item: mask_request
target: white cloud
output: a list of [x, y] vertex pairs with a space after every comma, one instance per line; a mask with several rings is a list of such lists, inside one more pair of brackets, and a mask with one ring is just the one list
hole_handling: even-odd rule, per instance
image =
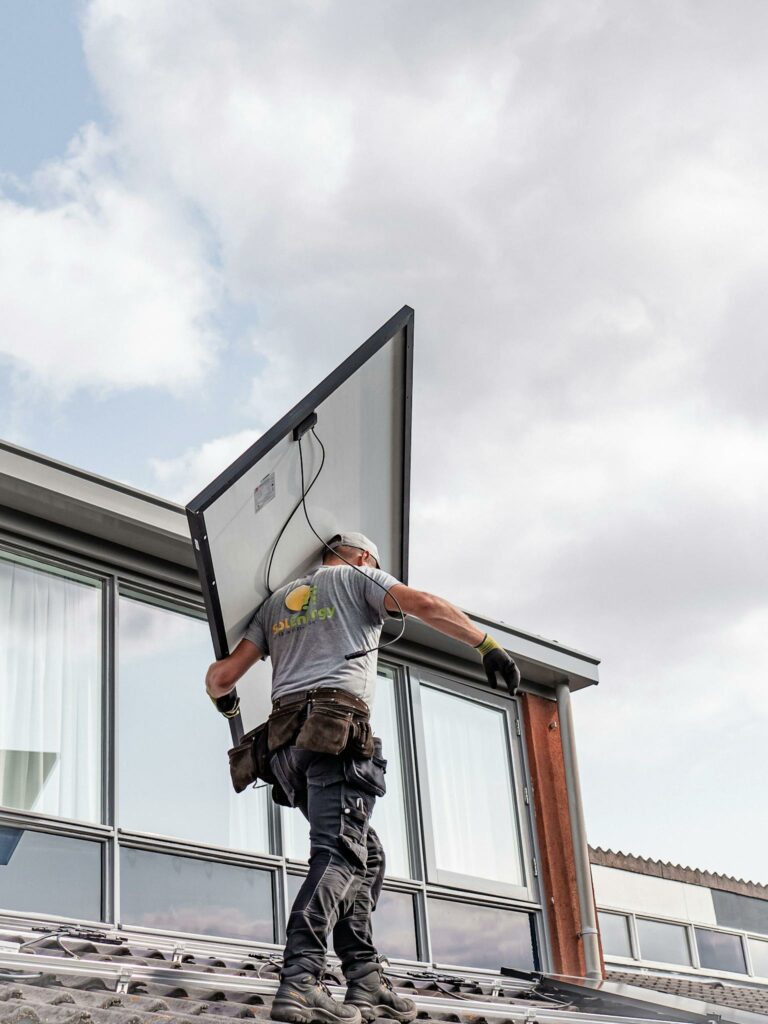
[[237, 433], [212, 440], [200, 446], [189, 449], [176, 458], [166, 459], [149, 459], [156, 490], [164, 495], [185, 505], [221, 472], [258, 439], [259, 432], [252, 430], [244, 430]]
[[13, 370], [60, 398], [84, 386], [101, 391], [146, 386], [176, 392], [196, 384], [212, 361], [216, 341], [208, 321], [218, 299], [217, 277], [206, 265], [197, 233], [165, 197], [132, 189], [118, 173], [111, 142], [91, 126], [75, 139], [66, 158], [46, 166], [35, 177], [27, 203], [0, 196], [0, 304], [4, 310], [0, 354], [8, 359]]
[[[91, 0], [84, 18], [85, 52], [113, 117], [112, 138], [132, 187], [103, 170], [87, 174], [87, 190], [69, 181], [72, 158], [57, 172], [78, 203], [73, 228], [62, 223], [73, 199], [28, 213], [12, 205], [8, 221], [27, 215], [37, 252], [98, 251], [106, 270], [96, 283], [107, 308], [82, 356], [68, 333], [67, 355], [98, 383], [168, 377], [162, 353], [149, 343], [133, 365], [122, 350], [151, 334], [135, 316], [136, 296], [158, 295], [185, 366], [201, 368], [210, 349], [204, 322], [215, 301], [215, 285], [198, 247], [201, 221], [214, 237], [226, 293], [257, 306], [252, 349], [266, 361], [244, 414], [262, 431], [404, 301], [417, 307], [412, 552], [413, 580], [475, 608], [604, 656], [602, 688], [577, 697], [592, 839], [745, 874], [759, 874], [760, 843], [740, 840], [737, 824], [753, 812], [765, 717], [748, 688], [768, 662], [761, 638], [766, 564], [762, 534], [768, 476], [764, 430], [768, 351], [763, 339], [768, 163], [761, 102], [768, 85], [763, 49], [768, 9], [747, 4], [739, 18], [720, 4], [592, 1], [538, 5], [426, 3], [283, 3]], [[256, 437], [250, 430], [151, 464], [159, 488], [185, 502]], [[748, 752], [742, 787], [725, 785], [715, 766], [741, 755]], [[110, 283], [121, 278], [111, 264], [126, 252], [136, 281], [129, 300]], [[126, 325], [111, 360], [93, 342], [112, 321]], [[43, 375], [56, 363], [45, 343], [37, 359]], [[90, 292], [71, 286], [85, 321]], [[37, 337], [63, 337], [46, 320]], [[712, 834], [713, 804], [725, 825]]]

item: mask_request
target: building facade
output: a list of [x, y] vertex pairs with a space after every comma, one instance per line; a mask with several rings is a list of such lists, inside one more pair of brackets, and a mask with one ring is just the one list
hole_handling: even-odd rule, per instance
[[[275, 806], [263, 786], [235, 795], [228, 776], [229, 724], [214, 712], [202, 685], [211, 645], [183, 509], [170, 503], [6, 444], [0, 446], [0, 880], [0, 919], [19, 928], [74, 926], [141, 936], [159, 943], [193, 942], [280, 952], [289, 906], [306, 870], [307, 828], [301, 815]], [[594, 917], [568, 702], [572, 691], [597, 682], [597, 660], [547, 641], [477, 618], [519, 660], [524, 689], [517, 698], [489, 689], [474, 652], [412, 621], [403, 640], [381, 655], [373, 723], [388, 756], [388, 793], [373, 818], [387, 851], [387, 877], [375, 921], [376, 943], [395, 964], [497, 973], [500, 967], [583, 976], [596, 970], [584, 940], [595, 942]], [[246, 731], [265, 717], [269, 702], [269, 666], [261, 663], [239, 685]]]
[[590, 853], [606, 968], [610, 971], [663, 975], [674, 974], [687, 980], [720, 980], [724, 982], [768, 984], [768, 886], [695, 869], [594, 848]]

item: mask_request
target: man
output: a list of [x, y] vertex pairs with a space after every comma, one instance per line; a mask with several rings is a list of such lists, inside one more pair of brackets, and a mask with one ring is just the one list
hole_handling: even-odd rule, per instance
[[[207, 691], [214, 701], [229, 693], [249, 666], [269, 654], [273, 667], [272, 691], [274, 728], [270, 733], [271, 768], [288, 803], [301, 809], [310, 822], [310, 868], [290, 913], [280, 985], [272, 1007], [273, 1020], [357, 1024], [382, 1016], [407, 1023], [417, 1016], [414, 1002], [396, 994], [383, 974], [372, 937], [371, 920], [386, 871], [383, 848], [369, 821], [377, 797], [385, 792], [385, 765], [378, 741], [373, 752], [365, 749], [367, 717], [376, 693], [376, 649], [386, 616], [414, 615], [446, 635], [476, 647], [483, 661], [490, 684], [495, 687], [497, 671], [513, 693], [521, 677], [514, 663], [498, 643], [478, 629], [459, 609], [437, 596], [408, 587], [380, 568], [377, 546], [360, 532], [337, 534], [326, 546], [322, 566], [276, 590], [258, 609], [233, 654], [210, 666], [206, 678]], [[291, 723], [307, 722], [317, 708], [326, 713], [315, 718], [332, 732], [339, 727], [339, 742], [348, 744], [338, 753], [319, 752], [305, 729], [297, 735]], [[333, 999], [323, 984], [328, 935], [330, 931], [348, 985], [344, 1004]], [[354, 744], [349, 724], [350, 717], [361, 727]]]

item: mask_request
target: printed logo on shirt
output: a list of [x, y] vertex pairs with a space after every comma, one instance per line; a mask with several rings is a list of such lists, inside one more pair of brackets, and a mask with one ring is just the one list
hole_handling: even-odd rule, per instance
[[294, 612], [298, 612], [307, 609], [311, 598], [316, 598], [316, 587], [311, 587], [308, 585], [300, 585], [289, 592], [285, 598], [285, 604], [289, 611]]
[[317, 587], [304, 584], [289, 591], [284, 600], [285, 605], [289, 611], [294, 612], [291, 616], [280, 619], [272, 624], [272, 632], [273, 638], [317, 622], [328, 621], [334, 617], [336, 610], [334, 606], [317, 607]]

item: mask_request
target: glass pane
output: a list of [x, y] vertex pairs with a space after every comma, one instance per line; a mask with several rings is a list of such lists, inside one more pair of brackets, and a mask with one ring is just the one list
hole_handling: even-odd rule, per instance
[[509, 757], [509, 745], [504, 712], [422, 685], [421, 691], [433, 835], [437, 868], [451, 872], [519, 885], [524, 884]]
[[749, 945], [753, 971], [756, 976], [764, 978], [768, 978], [768, 942], [751, 938], [748, 940]]
[[686, 931], [683, 926], [645, 919], [637, 918], [637, 927], [641, 959], [681, 965], [691, 965], [691, 960]]
[[385, 850], [387, 874], [402, 877], [410, 877], [410, 870], [406, 826], [401, 749], [397, 723], [394, 674], [391, 670], [379, 669], [374, 708], [372, 714], [372, 725], [374, 733], [382, 739], [383, 753], [388, 762], [386, 778], [387, 790], [385, 796], [377, 801], [372, 818], [372, 823], [381, 840]]
[[[372, 823], [380, 837], [385, 850], [387, 875], [410, 877], [410, 871], [406, 827], [401, 750], [396, 718], [394, 673], [390, 669], [380, 668], [372, 719], [374, 733], [382, 739], [383, 752], [387, 760], [387, 794], [377, 801], [372, 818]], [[286, 856], [294, 859], [309, 860], [309, 824], [298, 810], [284, 807], [282, 816], [283, 842]]]
[[272, 874], [264, 870], [123, 847], [120, 855], [122, 924], [267, 942], [274, 942]]
[[701, 967], [711, 969], [741, 973], [746, 973], [746, 964], [741, 937], [736, 935], [706, 929], [696, 928], [695, 932]]
[[452, 902], [428, 898], [428, 910], [433, 962], [441, 964], [498, 970], [503, 966], [528, 971], [535, 970], [535, 963], [530, 915], [519, 911]]
[[101, 621], [101, 586], [83, 579], [70, 578], [36, 567], [3, 559], [0, 563], [0, 742], [0, 803], [5, 806], [94, 822], [101, 820], [101, 690], [102, 686]]
[[717, 925], [736, 930], [768, 935], [768, 901], [762, 898], [715, 889], [711, 890], [715, 913], [715, 918]]
[[233, 848], [268, 852], [267, 787], [251, 788], [237, 795], [230, 782], [227, 751], [232, 744], [228, 721], [215, 710], [204, 690], [204, 674], [213, 658], [209, 630], [206, 621], [122, 596], [119, 603], [119, 823], [122, 828]]
[[385, 957], [412, 960], [418, 959], [413, 895], [384, 889], [381, 893], [377, 907], [372, 917], [372, 923], [374, 942], [380, 954]]
[[307, 861], [309, 857], [309, 825], [307, 820], [297, 808], [281, 807], [282, 819], [283, 847], [286, 857]]
[[622, 914], [609, 914], [597, 913], [600, 924], [600, 936], [603, 946], [603, 952], [608, 956], [632, 956], [632, 948], [629, 941], [629, 928], [626, 917]]
[[[372, 918], [374, 943], [382, 957], [412, 960], [418, 960], [415, 918], [414, 899], [411, 894], [383, 889], [380, 895], [379, 902]], [[304, 876], [288, 874], [287, 879], [289, 910], [304, 880]]]
[[100, 843], [0, 825], [0, 907], [8, 910], [98, 921], [102, 920], [101, 899], [102, 848]]

